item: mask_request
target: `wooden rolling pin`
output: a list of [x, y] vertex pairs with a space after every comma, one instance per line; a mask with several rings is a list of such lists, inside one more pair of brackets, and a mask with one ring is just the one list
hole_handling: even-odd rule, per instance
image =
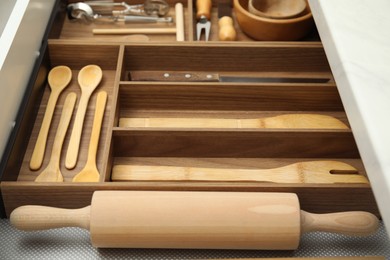
[[12, 225], [19, 229], [29, 231], [63, 227], [76, 226], [90, 230], [92, 245], [96, 247], [109, 248], [188, 248], [221, 249], [251, 249], [292, 250], [298, 247], [301, 234], [313, 231], [333, 232], [356, 236], [370, 235], [378, 229], [378, 220], [373, 214], [366, 212], [349, 212], [326, 214], [313, 214], [300, 210], [298, 197], [292, 193], [221, 192], [121, 191], [96, 191], [93, 195], [91, 206], [79, 209], [63, 209], [40, 206], [23, 206], [16, 209], [11, 213], [10, 220]]
[[184, 128], [292, 128], [299, 129], [297, 128], [320, 129], [350, 129], [343, 122], [336, 118], [330, 116], [317, 114], [288, 114], [284, 115], [281, 115], [270, 117], [250, 119], [233, 119], [211, 118], [120, 118], [119, 125], [121, 127], [161, 127]]

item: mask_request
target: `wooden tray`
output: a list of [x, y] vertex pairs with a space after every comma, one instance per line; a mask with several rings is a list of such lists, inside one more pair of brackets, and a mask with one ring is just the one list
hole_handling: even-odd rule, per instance
[[[240, 41], [225, 43], [216, 41], [215, 34], [208, 43], [193, 41], [193, 23], [187, 24], [186, 37], [189, 41], [177, 43], [174, 36], [150, 36], [151, 42], [128, 42], [121, 36], [93, 36], [90, 32], [94, 24], [84, 25], [72, 23], [60, 11], [59, 16], [60, 26], [54, 26], [49, 41], [45, 60], [40, 66], [40, 73], [31, 89], [26, 111], [21, 117], [22, 125], [2, 177], [1, 190], [7, 215], [16, 207], [27, 204], [37, 204], [69, 208], [78, 208], [89, 204], [94, 190], [183, 190], [295, 192], [299, 196], [302, 209], [318, 213], [338, 211], [362, 210], [379, 213], [369, 184], [287, 184], [248, 182], [162, 182], [154, 181], [110, 182], [112, 167], [120, 164], [169, 165], [192, 167], [249, 168], [272, 168], [296, 162], [314, 160], [336, 160], [348, 163], [366, 174], [351, 130], [278, 129], [214, 129], [134, 128], [118, 127], [119, 117], [183, 117], [242, 118], [262, 117], [293, 113], [315, 113], [333, 116], [349, 125], [321, 43], [316, 41], [284, 42], [255, 42], [240, 35]], [[103, 80], [91, 98], [85, 120], [78, 163], [74, 170], [65, 170], [64, 159], [70, 136], [69, 130], [62, 150], [61, 167], [65, 183], [35, 183], [34, 180], [47, 165], [63, 103], [67, 93], [74, 91], [81, 97], [76, 78], [81, 68], [89, 64], [99, 65], [103, 70]], [[181, 72], [214, 72], [230, 76], [329, 78], [327, 83], [248, 83], [133, 81], [129, 79], [129, 72], [143, 72], [168, 71]], [[45, 159], [41, 170], [31, 171], [28, 166], [42, 120], [50, 91], [45, 79], [50, 68], [59, 65], [66, 65], [72, 69], [73, 78], [69, 86], [60, 96], [50, 130]], [[99, 145], [97, 159], [101, 177], [98, 183], [72, 183], [71, 179], [85, 166], [96, 97], [99, 90], [108, 91], [108, 100]], [[192, 2], [184, 2], [187, 23], [193, 20]], [[70, 128], [74, 124], [75, 109]]]

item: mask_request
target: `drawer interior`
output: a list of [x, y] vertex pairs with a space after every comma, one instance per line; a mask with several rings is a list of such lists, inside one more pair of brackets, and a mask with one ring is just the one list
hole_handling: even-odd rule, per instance
[[[148, 29], [152, 28], [165, 29], [176, 29], [175, 23], [176, 19], [175, 6], [178, 2], [183, 5], [184, 36], [184, 41], [197, 41], [196, 30], [197, 19], [196, 16], [196, 1], [192, 0], [165, 0], [169, 6], [169, 13], [163, 17], [172, 17], [174, 22], [170, 23], [161, 22], [157, 23], [144, 23], [104, 22], [100, 21], [96, 22], [89, 22], [84, 19], [72, 19], [65, 8], [70, 4], [81, 2], [77, 0], [71, 0], [67, 1], [62, 1], [61, 11], [62, 15], [58, 22], [56, 30], [51, 34], [51, 38], [56, 39], [92, 41], [121, 42], [125, 43], [150, 41], [153, 42], [176, 42], [176, 33], [158, 33], [158, 34], [140, 31], [140, 32], [117, 34], [94, 34], [92, 30], [111, 29]], [[210, 19], [211, 25], [209, 39], [210, 42], [219, 42], [218, 35], [219, 28], [218, 24], [219, 18], [219, 3], [224, 1], [212, 1], [211, 14]], [[255, 42], [255, 40], [249, 36], [243, 31], [238, 23], [234, 8], [232, 8], [231, 14], [235, 30], [237, 35], [235, 40], [243, 43]], [[320, 40], [317, 30], [313, 21], [312, 28], [305, 37], [299, 40], [305, 42], [319, 42]], [[112, 8], [108, 7], [92, 8], [96, 14], [110, 15]], [[135, 0], [137, 1], [131, 1], [131, 5], [143, 4], [143, 1]], [[204, 41], [204, 34], [202, 34], [200, 41]], [[112, 2], [120, 3], [124, 1], [118, 0]], [[121, 9], [115, 6], [116, 10], [121, 10]]]
[[[36, 204], [72, 208], [88, 205], [94, 190], [187, 190], [293, 192], [298, 194], [303, 209], [315, 212], [326, 212], [350, 210], [365, 210], [378, 214], [375, 202], [369, 183], [285, 183], [243, 180], [155, 179], [141, 179], [119, 180], [111, 178], [117, 166], [149, 166], [152, 173], [157, 166], [178, 167], [182, 169], [212, 168], [218, 171], [221, 177], [228, 170], [272, 169], [298, 163], [316, 161], [336, 161], [346, 163], [357, 169], [359, 175], [366, 176], [347, 118], [321, 44], [281, 45], [266, 43], [257, 46], [192, 44], [165, 44], [139, 43], [135, 44], [83, 43], [55, 39], [49, 41], [48, 56], [49, 69], [58, 65], [68, 65], [73, 71], [72, 81], [59, 98], [50, 130], [43, 168], [37, 171], [30, 171], [29, 163], [50, 93], [48, 84], [43, 84], [43, 97], [37, 102], [38, 112], [33, 120], [34, 126], [30, 133], [19, 137], [25, 144], [23, 159], [8, 169], [4, 175], [1, 185], [5, 205], [8, 215], [15, 207], [26, 204]], [[76, 168], [68, 170], [63, 166], [71, 131], [67, 132], [61, 155], [61, 170], [65, 181], [61, 183], [42, 183], [34, 181], [50, 160], [50, 153], [64, 100], [68, 93], [75, 92], [80, 96], [77, 75], [81, 68], [89, 64], [99, 65], [103, 71], [103, 80], [91, 96], [84, 124], [79, 159]], [[121, 125], [122, 118], [143, 119], [157, 118], [201, 120], [245, 120], [297, 114], [314, 114], [332, 117], [346, 125], [344, 129], [311, 128], [245, 127], [196, 127], [163, 125], [152, 127], [144, 125]], [[95, 183], [72, 183], [72, 178], [85, 166], [97, 93], [102, 90], [107, 91], [108, 97], [98, 149], [97, 158], [100, 181]], [[244, 77], [288, 79], [282, 82], [238, 82], [175, 80], [135, 78], [131, 75], [153, 75], [167, 72], [172, 73], [215, 73], [219, 75]], [[76, 104], [69, 130], [73, 125], [77, 108]], [[305, 79], [301, 82], [288, 81], [294, 79]], [[315, 79], [327, 79], [319, 82]]]

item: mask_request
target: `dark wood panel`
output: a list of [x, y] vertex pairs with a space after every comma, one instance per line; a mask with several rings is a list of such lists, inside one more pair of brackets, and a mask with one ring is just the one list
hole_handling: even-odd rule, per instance
[[289, 72], [330, 72], [330, 68], [323, 48], [320, 43], [316, 43], [297, 45], [278, 44], [263, 43], [259, 42], [252, 45], [245, 45], [241, 43], [233, 43], [228, 45], [219, 43], [210, 43], [199, 42], [190, 44], [166, 43], [161, 43], [157, 45], [149, 44], [134, 44], [126, 46], [125, 54], [126, 70], [168, 70], [223, 71], [270, 72], [268, 71]]
[[51, 64], [53, 67], [59, 65], [66, 65], [74, 69], [80, 69], [85, 66], [90, 64], [94, 64], [100, 66], [104, 70], [116, 70], [117, 66], [118, 57], [119, 51], [119, 45], [114, 44], [110, 45], [99, 43], [98, 42], [88, 43], [80, 41], [76, 41], [69, 43], [64, 44], [64, 42], [52, 40], [49, 45], [49, 51]]
[[227, 131], [223, 129], [208, 130], [204, 129], [203, 131], [187, 129], [179, 131], [175, 129], [148, 130], [135, 128], [130, 130], [123, 128], [114, 128], [113, 136], [114, 156], [138, 156], [142, 157], [146, 156], [187, 157], [224, 157], [239, 158], [258, 157], [297, 158], [301, 157], [314, 158], [359, 158], [359, 154], [351, 131], [346, 130], [340, 131], [312, 131], [308, 130], [296, 131], [285, 131], [265, 129], [259, 130], [231, 130]]
[[154, 83], [146, 82], [144, 83], [136, 83], [122, 84], [120, 87], [120, 100], [121, 108], [138, 109], [158, 109], [165, 110], [172, 109], [195, 110], [230, 110], [251, 111], [251, 110], [276, 111], [343, 111], [343, 106], [339, 95], [335, 85], [321, 84], [316, 85], [308, 84], [263, 84], [263, 85], [228, 83], [230, 84], [214, 83], [189, 83], [185, 84], [175, 83]]

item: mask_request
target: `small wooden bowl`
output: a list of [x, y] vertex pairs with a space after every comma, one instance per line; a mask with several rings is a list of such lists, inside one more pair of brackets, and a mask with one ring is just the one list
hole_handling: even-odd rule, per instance
[[267, 41], [293, 41], [298, 40], [304, 37], [312, 31], [314, 27], [314, 20], [308, 3], [305, 10], [299, 17], [286, 19], [274, 19], [257, 16], [248, 11], [248, 0], [234, 0], [234, 11], [239, 25], [242, 31], [253, 39]]
[[306, 9], [307, 3], [305, 0], [249, 0], [248, 7], [249, 12], [255, 15], [268, 18], [277, 19], [286, 19], [300, 16]]

